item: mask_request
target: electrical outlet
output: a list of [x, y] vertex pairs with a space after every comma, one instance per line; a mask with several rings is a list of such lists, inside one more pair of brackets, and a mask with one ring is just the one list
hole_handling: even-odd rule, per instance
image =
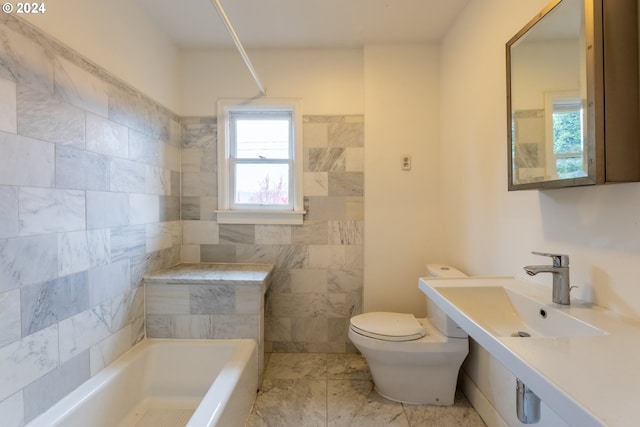
[[411, 170], [411, 156], [409, 155], [402, 155], [401, 158], [401, 169], [405, 171], [407, 171]]

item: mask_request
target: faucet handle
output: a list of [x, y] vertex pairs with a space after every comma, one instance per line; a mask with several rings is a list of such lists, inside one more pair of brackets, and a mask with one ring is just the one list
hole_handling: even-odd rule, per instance
[[532, 254], [536, 255], [545, 256], [551, 257], [553, 261], [553, 266], [556, 267], [568, 267], [569, 265], [569, 255], [559, 254], [544, 253], [542, 252], [532, 251]]

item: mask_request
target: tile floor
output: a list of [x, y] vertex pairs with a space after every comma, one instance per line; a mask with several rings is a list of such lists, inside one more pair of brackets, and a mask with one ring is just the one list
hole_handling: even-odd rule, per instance
[[439, 407], [423, 405], [406, 405], [384, 399], [375, 392], [366, 361], [359, 354], [278, 353], [273, 353], [268, 357], [263, 382], [245, 427], [335, 427], [348, 426], [421, 427], [425, 426], [444, 427], [486, 427], [481, 418], [463, 395], [459, 394], [454, 405], [450, 407]]

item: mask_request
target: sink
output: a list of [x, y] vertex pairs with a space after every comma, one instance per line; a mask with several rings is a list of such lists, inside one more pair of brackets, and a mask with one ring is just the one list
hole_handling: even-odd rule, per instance
[[[501, 277], [423, 278], [419, 279], [419, 289], [429, 298], [428, 317], [437, 328], [446, 325], [448, 331], [453, 330], [451, 320], [473, 340], [477, 352], [480, 347], [515, 377], [519, 379], [569, 425], [577, 425], [586, 427], [623, 426], [633, 425], [637, 417], [637, 408], [626, 404], [620, 396], [640, 396], [640, 372], [636, 355], [640, 352], [640, 322], [604, 307], [572, 298], [570, 305], [553, 304], [550, 286], [513, 277]], [[471, 370], [479, 369], [479, 365], [472, 361]]]
[[535, 284], [526, 282], [514, 278], [498, 277], [492, 278], [447, 279], [421, 279], [419, 287], [436, 305], [441, 310], [468, 333], [470, 328], [479, 328], [495, 338], [518, 337], [573, 337], [606, 335], [605, 331], [571, 314], [588, 311], [587, 304], [566, 306], [551, 303], [550, 290], [537, 288]]
[[534, 299], [503, 286], [435, 286], [434, 290], [465, 314], [471, 320], [491, 334], [497, 337], [555, 337], [604, 335], [605, 332], [556, 308], [553, 304], [544, 304]]

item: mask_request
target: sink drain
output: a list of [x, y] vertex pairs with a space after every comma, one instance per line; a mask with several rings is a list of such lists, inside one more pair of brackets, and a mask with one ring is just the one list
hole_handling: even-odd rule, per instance
[[527, 332], [523, 331], [519, 331], [515, 332], [510, 336], [515, 337], [531, 337], [531, 334]]

